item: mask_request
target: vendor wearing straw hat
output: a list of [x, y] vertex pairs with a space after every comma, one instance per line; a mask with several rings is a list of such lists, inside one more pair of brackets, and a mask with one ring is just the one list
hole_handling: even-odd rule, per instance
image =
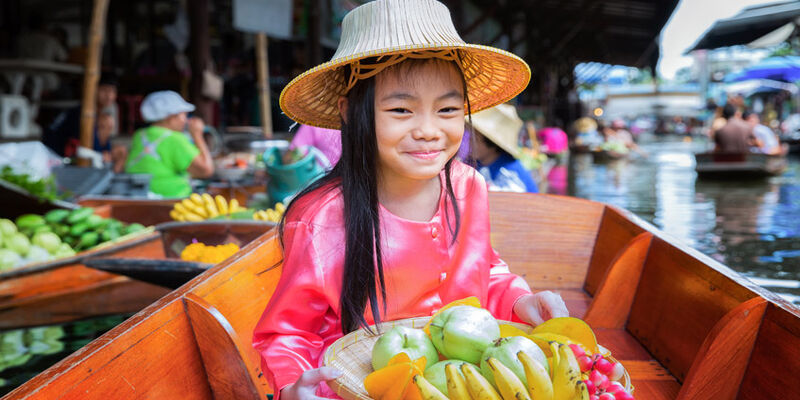
[[[179, 94], [173, 91], [160, 91], [151, 93], [145, 97], [140, 107], [142, 118], [151, 125], [136, 132], [132, 141], [130, 153], [125, 168], [126, 173], [142, 173], [151, 174], [150, 192], [166, 197], [187, 197], [192, 191], [189, 177], [200, 178], [210, 177], [214, 171], [213, 161], [203, 136], [204, 124], [202, 119], [195, 117], [187, 118], [187, 113], [194, 111], [194, 105], [185, 101]], [[182, 132], [186, 126], [195, 144], [192, 144]]]
[[[503, 50], [465, 43], [456, 33], [446, 6], [434, 0], [376, 0], [354, 9], [342, 21], [342, 39], [332, 60], [304, 73], [289, 83], [281, 94], [280, 106], [290, 118], [308, 125], [341, 130], [342, 156], [334, 168], [297, 195], [289, 205], [279, 226], [283, 253], [281, 277], [253, 334], [253, 344], [262, 356], [262, 370], [278, 398], [295, 399], [336, 398], [350, 389], [336, 380], [342, 372], [325, 366], [325, 350], [342, 335], [379, 322], [431, 315], [446, 304], [473, 295], [497, 318], [537, 324], [551, 318], [569, 315], [559, 295], [545, 291], [533, 293], [523, 278], [513, 274], [490, 245], [487, 185], [478, 172], [455, 159], [464, 132], [465, 114], [506, 102], [524, 89], [530, 78], [530, 70], [523, 60]], [[372, 360], [375, 369], [384, 366], [388, 360], [378, 356]]]
[[473, 114], [471, 120], [475, 135], [473, 157], [477, 163], [477, 167], [489, 185], [489, 190], [502, 191], [538, 193], [538, 188], [530, 173], [518, 159], [521, 151], [517, 143], [519, 133], [523, 126], [523, 122], [518, 116], [513, 105], [502, 104], [495, 107]]

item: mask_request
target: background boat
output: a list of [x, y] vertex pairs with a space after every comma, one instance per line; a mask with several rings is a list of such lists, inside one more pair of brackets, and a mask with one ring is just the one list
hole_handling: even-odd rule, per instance
[[695, 154], [696, 168], [699, 177], [715, 179], [728, 179], [761, 178], [779, 175], [786, 171], [788, 164], [785, 154], [773, 155], [754, 153], [717, 153], [709, 152]]

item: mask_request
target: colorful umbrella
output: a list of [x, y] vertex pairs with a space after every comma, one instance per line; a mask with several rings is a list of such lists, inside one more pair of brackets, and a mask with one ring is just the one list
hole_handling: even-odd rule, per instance
[[724, 80], [727, 82], [736, 82], [754, 79], [767, 79], [788, 82], [794, 82], [800, 80], [800, 56], [781, 56], [779, 57], [772, 57], [766, 58], [754, 64], [738, 73], [730, 75]]

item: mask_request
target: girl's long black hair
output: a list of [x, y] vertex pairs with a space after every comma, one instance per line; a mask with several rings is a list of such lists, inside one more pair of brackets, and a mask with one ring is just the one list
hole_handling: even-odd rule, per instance
[[[381, 322], [378, 295], [379, 289], [384, 313], [386, 309], [386, 292], [382, 259], [378, 193], [378, 150], [375, 125], [375, 77], [358, 81], [347, 95], [347, 117], [341, 121], [341, 134], [342, 152], [340, 160], [329, 172], [300, 192], [289, 205], [279, 226], [279, 233], [282, 243], [286, 216], [299, 199], [309, 195], [316, 190], [325, 187], [329, 190], [341, 188], [344, 206], [343, 217], [345, 228], [345, 252], [340, 305], [342, 332], [346, 334], [361, 327], [369, 329], [363, 314], [368, 302], [375, 324]], [[460, 214], [451, 183], [452, 158], [445, 164], [446, 214], [448, 227], [455, 238], [460, 227]], [[410, 59], [403, 62], [404, 67], [414, 68], [418, 65], [437, 59]], [[454, 222], [450, 222], [448, 206], [453, 208]], [[350, 71], [345, 67], [345, 79]], [[463, 86], [466, 98], [466, 82]], [[467, 109], [469, 115], [469, 103], [467, 99]]]

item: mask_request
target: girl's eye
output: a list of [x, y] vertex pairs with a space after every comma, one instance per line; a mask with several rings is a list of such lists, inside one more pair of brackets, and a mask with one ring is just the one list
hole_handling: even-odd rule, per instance
[[398, 113], [407, 113], [411, 112], [407, 109], [403, 108], [393, 108], [388, 110], [391, 112]]
[[440, 112], [446, 113], [450, 113], [455, 112], [459, 110], [459, 108], [455, 107], [447, 107], [440, 110]]

